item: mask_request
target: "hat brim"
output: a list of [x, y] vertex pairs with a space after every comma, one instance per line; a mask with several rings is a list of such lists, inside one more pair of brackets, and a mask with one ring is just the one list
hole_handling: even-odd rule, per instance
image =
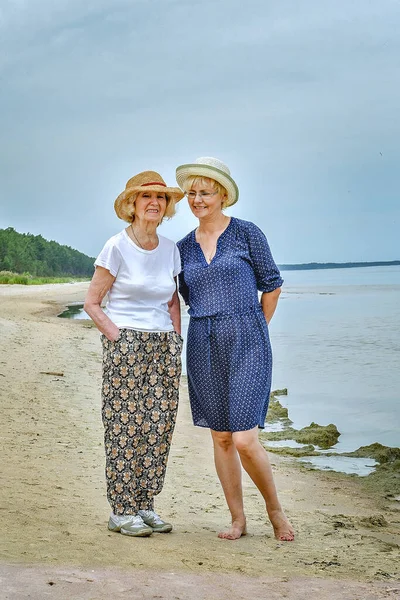
[[214, 179], [219, 183], [227, 190], [228, 198], [225, 207], [231, 206], [237, 202], [239, 198], [239, 192], [238, 187], [234, 180], [225, 172], [211, 165], [192, 163], [194, 164], [185, 164], [176, 168], [176, 179], [179, 186], [183, 189], [185, 182], [188, 178], [193, 176]]
[[114, 203], [114, 208], [116, 213], [119, 218], [128, 222], [131, 222], [130, 209], [128, 211], [128, 199], [134, 194], [138, 192], [155, 191], [164, 193], [171, 198], [177, 203], [184, 197], [184, 193], [181, 189], [173, 187], [166, 187], [159, 185], [151, 185], [149, 186], [135, 186], [126, 188], [117, 198]]

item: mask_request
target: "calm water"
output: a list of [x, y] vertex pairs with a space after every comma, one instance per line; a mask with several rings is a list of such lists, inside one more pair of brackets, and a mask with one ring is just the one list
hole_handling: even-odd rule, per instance
[[[271, 323], [270, 332], [274, 354], [273, 388], [288, 387], [289, 396], [279, 398], [287, 407], [295, 428], [301, 428], [313, 421], [322, 425], [334, 423], [342, 434], [335, 450], [343, 452], [376, 442], [391, 446], [400, 446], [400, 266], [282, 272], [285, 282], [278, 309]], [[183, 316], [183, 334], [185, 338], [188, 322], [188, 315]]]
[[338, 451], [349, 451], [376, 441], [389, 446], [400, 446], [400, 266], [345, 269], [283, 272], [285, 284], [279, 307], [270, 328], [274, 352], [273, 387], [288, 387], [289, 395], [284, 400], [296, 428], [306, 426], [312, 420], [321, 424], [335, 423], [342, 435], [336, 447]]
[[61, 318], [73, 319], [82, 320], [86, 320], [91, 319], [83, 309], [83, 304], [78, 302], [69, 305], [63, 312], [58, 315]]

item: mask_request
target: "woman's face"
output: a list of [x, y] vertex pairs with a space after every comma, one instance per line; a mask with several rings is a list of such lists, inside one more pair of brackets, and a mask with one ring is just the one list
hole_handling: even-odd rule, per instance
[[196, 181], [186, 193], [189, 205], [194, 215], [200, 219], [219, 215], [222, 210], [222, 206], [224, 198], [220, 193], [215, 190], [213, 179], [206, 178], [202, 181]]
[[167, 199], [165, 193], [154, 191], [148, 191], [144, 192], [140, 192], [137, 197], [135, 203], [135, 220], [146, 222], [160, 223], [165, 213], [167, 204]]

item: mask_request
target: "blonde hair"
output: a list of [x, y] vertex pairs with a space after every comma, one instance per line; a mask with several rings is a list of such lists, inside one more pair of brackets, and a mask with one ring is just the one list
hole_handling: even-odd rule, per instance
[[[125, 198], [126, 205], [127, 221], [129, 217], [129, 222], [133, 223], [135, 219], [135, 203], [138, 196], [141, 192], [136, 192]], [[176, 211], [176, 204], [175, 199], [164, 192], [161, 192], [165, 194], [166, 200], [166, 209], [162, 219], [159, 224], [161, 224], [164, 219], [170, 219], [175, 215]]]
[[223, 198], [222, 206], [221, 207], [222, 209], [226, 208], [226, 203], [228, 199], [228, 192], [224, 186], [214, 179], [206, 177], [198, 176], [190, 176], [184, 181], [183, 188], [186, 193], [190, 191], [194, 184], [199, 184], [203, 186], [207, 186], [211, 182], [213, 189], [219, 193]]

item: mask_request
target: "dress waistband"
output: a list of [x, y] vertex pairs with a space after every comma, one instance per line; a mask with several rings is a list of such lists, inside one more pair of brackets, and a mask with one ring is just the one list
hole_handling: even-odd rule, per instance
[[206, 364], [207, 368], [211, 373], [211, 340], [213, 329], [214, 323], [223, 320], [246, 316], [247, 315], [255, 315], [258, 320], [263, 314], [261, 304], [258, 304], [244, 311], [231, 314], [227, 314], [208, 316], [197, 317], [191, 316], [190, 318], [196, 321], [204, 321], [206, 328], [207, 347]]
[[226, 314], [210, 315], [200, 316], [196, 316], [190, 315], [190, 318], [196, 320], [220, 320], [234, 318], [241, 316], [244, 316], [262, 311], [261, 303], [244, 311]]

